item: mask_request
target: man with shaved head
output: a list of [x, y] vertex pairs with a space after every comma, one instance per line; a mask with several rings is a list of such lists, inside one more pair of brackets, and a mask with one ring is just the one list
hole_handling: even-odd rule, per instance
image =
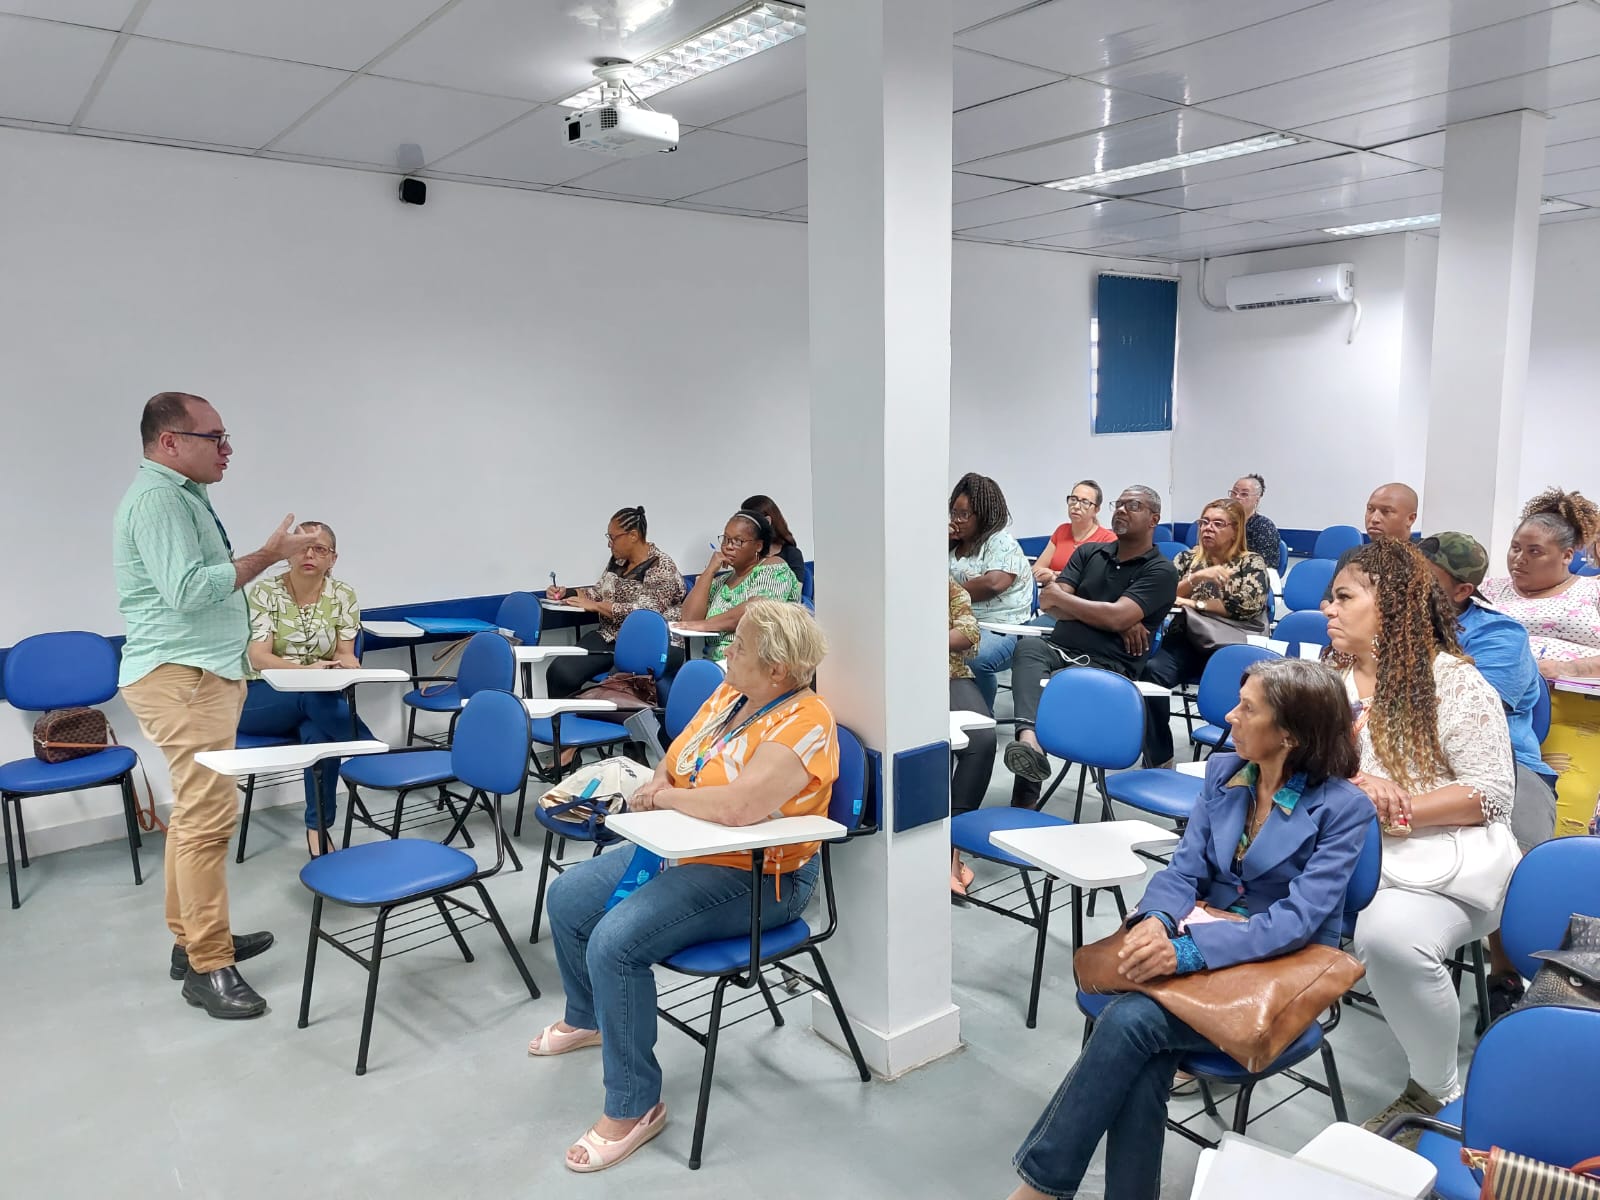
[[[1365, 530], [1370, 540], [1410, 540], [1413, 526], [1418, 515], [1419, 499], [1415, 489], [1403, 483], [1391, 482], [1380, 486], [1370, 494], [1365, 511]], [[1359, 547], [1352, 547], [1344, 552], [1337, 561], [1334, 578], [1341, 572]], [[1332, 601], [1332, 583], [1331, 578], [1322, 600], [1324, 606]]]

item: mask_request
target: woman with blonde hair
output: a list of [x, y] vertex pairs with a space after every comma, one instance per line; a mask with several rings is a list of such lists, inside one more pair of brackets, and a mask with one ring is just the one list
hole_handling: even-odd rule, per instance
[[[1508, 576], [1485, 579], [1479, 589], [1485, 599], [1526, 628], [1541, 674], [1550, 682], [1560, 678], [1600, 676], [1600, 578], [1576, 574], [1571, 567], [1578, 550], [1592, 551], [1600, 534], [1600, 507], [1580, 493], [1550, 488], [1527, 503], [1507, 554]], [[1545, 761], [1558, 771], [1556, 837], [1598, 830], [1600, 823], [1600, 730], [1589, 697], [1552, 689], [1550, 731], [1543, 744]]]
[[[567, 1168], [589, 1173], [614, 1165], [657, 1135], [665, 1124], [661, 1069], [654, 1052], [658, 1021], [653, 966], [692, 944], [749, 934], [751, 915], [751, 856], [741, 852], [681, 860], [636, 885], [632, 849], [621, 847], [566, 869], [548, 888], [548, 911], [566, 998], [564, 1018], [545, 1028], [529, 1047], [530, 1055], [551, 1056], [600, 1045], [604, 1088], [603, 1116], [566, 1152]], [[654, 775], [629, 798], [629, 810], [671, 809], [731, 827], [755, 825], [777, 817], [826, 814], [840, 765], [834, 716], [811, 687], [828, 643], [810, 614], [798, 605], [758, 598], [747, 603], [726, 652], [727, 677], [670, 747]], [[818, 876], [820, 842], [768, 849], [763, 862], [762, 927], [772, 929], [802, 916]]]

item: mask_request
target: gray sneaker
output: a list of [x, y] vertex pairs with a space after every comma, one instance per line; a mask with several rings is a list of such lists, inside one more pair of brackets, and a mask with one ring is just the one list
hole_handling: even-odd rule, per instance
[[[1435, 1116], [1444, 1105], [1414, 1080], [1408, 1079], [1405, 1090], [1383, 1110], [1363, 1124], [1363, 1128], [1375, 1133], [1396, 1116], [1411, 1114]], [[1422, 1133], [1422, 1129], [1413, 1128], [1403, 1131], [1395, 1140], [1396, 1144], [1414, 1150]]]
[[1048, 757], [1040, 750], [1020, 741], [1014, 741], [1005, 748], [1003, 759], [1006, 768], [1023, 779], [1035, 782], [1042, 782], [1050, 778], [1050, 766]]

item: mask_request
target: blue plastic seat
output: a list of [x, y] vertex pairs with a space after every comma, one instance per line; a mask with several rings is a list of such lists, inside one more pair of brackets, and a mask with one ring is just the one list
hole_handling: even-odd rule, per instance
[[1289, 548], [1286, 542], [1280, 539], [1277, 559], [1276, 568], [1280, 577], [1286, 573], [1288, 569], [1289, 559]]
[[[91, 632], [69, 631], [35, 635], [22, 639], [4, 656], [3, 687], [6, 701], [18, 712], [42, 713], [55, 709], [99, 706], [117, 694], [118, 654], [108, 639]], [[104, 786], [117, 786], [121, 793], [129, 849], [136, 885], [143, 882], [139, 856], [140, 836], [131, 774], [138, 761], [134, 751], [118, 746], [52, 765], [32, 756], [0, 765], [0, 820], [4, 829], [11, 908], [20, 907], [17, 869], [30, 867], [22, 808], [23, 800]]]
[[[455, 680], [446, 682], [435, 681], [427, 686], [405, 693], [401, 701], [408, 711], [406, 745], [416, 741], [415, 724], [418, 711], [457, 714], [460, 710], [464, 699], [483, 689], [509, 689], [515, 681], [515, 662], [510, 643], [497, 632], [485, 631], [473, 635], [464, 647]], [[505, 680], [509, 668], [510, 682]]]
[[1311, 556], [1316, 559], [1336, 560], [1348, 550], [1358, 547], [1364, 543], [1366, 539], [1362, 530], [1350, 525], [1333, 525], [1326, 528], [1317, 536]]
[[1142, 769], [1122, 772], [1108, 776], [1106, 783], [1108, 793], [1113, 800], [1144, 812], [1179, 822], [1187, 821], [1202, 790], [1203, 781], [1197, 777], [1185, 775], [1171, 769]]
[[1200, 760], [1202, 747], [1210, 747], [1213, 751], [1232, 749], [1231, 736], [1226, 723], [1227, 714], [1237, 705], [1243, 672], [1251, 663], [1262, 659], [1281, 657], [1270, 648], [1247, 645], [1227, 645], [1217, 650], [1207, 662], [1202, 674], [1196, 697], [1196, 707], [1205, 724], [1195, 729], [1190, 735], [1194, 748], [1193, 760]]
[[1183, 543], [1170, 540], [1159, 540], [1155, 542], [1156, 549], [1170, 561], [1174, 561], [1181, 554], [1191, 548]]
[[1158, 523], [1152, 528], [1152, 539], [1157, 543], [1174, 541], [1172, 524], [1164, 523]]
[[[752, 915], [752, 929], [748, 936], [709, 941], [684, 948], [662, 964], [682, 974], [715, 979], [706, 1033], [701, 1034], [668, 1008], [659, 1013], [670, 1024], [694, 1037], [705, 1048], [699, 1096], [689, 1161], [691, 1170], [700, 1166], [725, 993], [731, 982], [746, 988], [758, 986], [777, 1027], [784, 1023], [778, 1005], [759, 968], [807, 954], [818, 975], [814, 980], [788, 967], [782, 968], [788, 979], [803, 980], [827, 997], [863, 1084], [871, 1079], [853, 1029], [818, 947], [836, 932], [838, 917], [831, 863], [831, 844], [822, 843], [819, 887], [826, 901], [827, 924], [815, 932], [801, 919], [764, 931], [759, 928], [759, 901]], [[828, 816], [848, 830], [846, 838], [859, 829], [867, 798], [869, 779], [865, 749], [851, 731], [841, 726], [837, 730], [840, 768], [830, 796]], [[757, 944], [758, 964], [750, 964], [752, 943]], [[760, 860], [761, 850], [752, 851], [753, 870]], [[764, 897], [770, 889], [763, 887], [756, 895]]]
[[1333, 559], [1313, 558], [1297, 562], [1284, 578], [1282, 598], [1283, 604], [1290, 612], [1319, 610], [1322, 599], [1333, 578], [1337, 564]]
[[[399, 907], [432, 900], [446, 930], [467, 962], [474, 961], [456, 919], [459, 915], [481, 918], [494, 926], [532, 999], [539, 998], [538, 990], [483, 883], [502, 869], [507, 852], [501, 812], [503, 795], [522, 789], [530, 750], [526, 709], [509, 690], [477, 691], [457, 723], [450, 751], [452, 776], [472, 790], [467, 810], [480, 803], [489, 809], [494, 832], [495, 862], [485, 869], [462, 850], [422, 839], [398, 838], [333, 851], [313, 859], [300, 872], [300, 880], [313, 895], [310, 938], [297, 1026], [307, 1027], [318, 943], [325, 940], [362, 964], [369, 974], [355, 1074], [366, 1072], [378, 980], [390, 915]], [[357, 908], [377, 909], [375, 920], [338, 935], [322, 929], [323, 906], [329, 901]], [[428, 932], [414, 911], [408, 913], [397, 940]], [[451, 893], [471, 888], [482, 905], [481, 911]]]
[[955, 816], [951, 822], [951, 844], [966, 853], [1024, 870], [1037, 870], [1034, 866], [999, 847], [990, 840], [990, 835], [995, 832], [1071, 825], [1066, 819], [1031, 809], [1004, 807], [984, 807]]
[[385, 754], [358, 756], [347, 761], [341, 769], [341, 778], [347, 783], [375, 789], [399, 791], [453, 780], [450, 750], [403, 751]]
[[1308, 609], [1290, 612], [1277, 622], [1272, 634], [1273, 638], [1290, 644], [1290, 653], [1298, 656], [1298, 646], [1308, 644], [1325, 647], [1330, 644], [1327, 628], [1327, 618], [1320, 611]]

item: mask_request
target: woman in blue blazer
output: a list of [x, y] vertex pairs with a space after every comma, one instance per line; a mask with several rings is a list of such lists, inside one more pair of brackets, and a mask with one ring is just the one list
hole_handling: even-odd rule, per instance
[[[1338, 944], [1346, 890], [1374, 817], [1373, 803], [1349, 781], [1358, 768], [1349, 703], [1339, 676], [1318, 664], [1297, 659], [1272, 659], [1252, 663], [1242, 682], [1239, 704], [1227, 715], [1237, 753], [1212, 757], [1200, 797], [1169, 866], [1153, 877], [1134, 915], [1118, 971], [1132, 983], [1275, 957], [1312, 943]], [[1013, 1159], [1022, 1181], [1011, 1200], [1074, 1196], [1100, 1139], [1107, 1138], [1106, 1200], [1154, 1200], [1159, 1194], [1167, 1102], [1176, 1067], [1184, 1053], [1210, 1048], [1208, 1042], [1143, 994], [1126, 993], [1107, 1004], [1080, 1056]]]

